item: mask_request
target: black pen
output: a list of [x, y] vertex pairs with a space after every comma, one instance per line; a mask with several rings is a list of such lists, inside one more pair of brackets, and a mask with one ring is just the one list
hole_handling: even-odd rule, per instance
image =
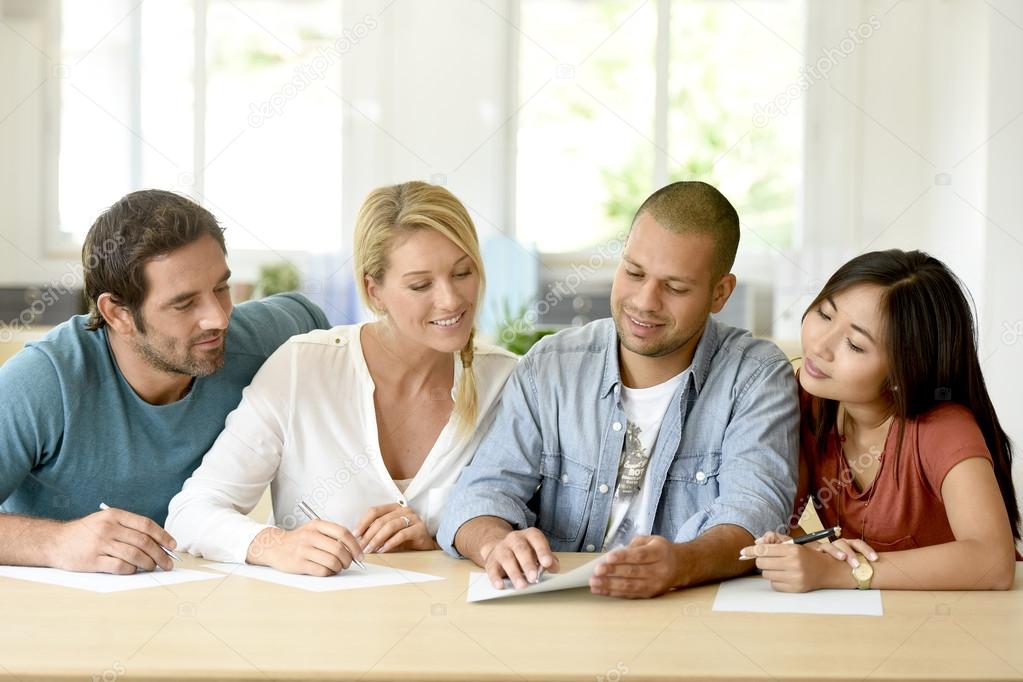
[[[781, 544], [794, 544], [801, 545], [824, 539], [840, 538], [842, 533], [840, 525], [819, 531], [788, 540]], [[740, 554], [739, 560], [753, 560], [758, 557], [752, 556], [747, 556]]]

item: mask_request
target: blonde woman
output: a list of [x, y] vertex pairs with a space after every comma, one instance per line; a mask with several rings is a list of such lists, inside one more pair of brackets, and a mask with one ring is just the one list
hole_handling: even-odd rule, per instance
[[[167, 526], [180, 549], [209, 559], [265, 565], [296, 574], [328, 575], [340, 572], [365, 553], [432, 549], [446, 497], [490, 422], [500, 391], [516, 363], [516, 356], [498, 348], [475, 343], [474, 321], [485, 284], [477, 234], [465, 207], [446, 189], [418, 181], [377, 189], [368, 196], [357, 218], [354, 248], [356, 277], [364, 302], [378, 315], [374, 322], [338, 327], [293, 337], [267, 360], [226, 422], [226, 428], [170, 505]], [[260, 524], [247, 516], [270, 484], [275, 523]]]

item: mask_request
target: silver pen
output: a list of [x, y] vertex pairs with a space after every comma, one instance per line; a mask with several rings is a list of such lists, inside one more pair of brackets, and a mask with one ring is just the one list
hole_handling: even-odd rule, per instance
[[[301, 511], [311, 520], [322, 520], [320, 516], [303, 500], [297, 504], [300, 511]], [[357, 559], [355, 554], [349, 547], [339, 540], [339, 544], [347, 550], [351, 555], [354, 563], [361, 569], [366, 569], [366, 566], [358, 559]]]
[[[160, 545], [160, 548], [171, 558], [176, 561], [181, 561], [181, 559], [176, 553], [164, 546]], [[106, 503], [102, 502], [98, 505], [100, 510], [107, 510], [111, 509]]]

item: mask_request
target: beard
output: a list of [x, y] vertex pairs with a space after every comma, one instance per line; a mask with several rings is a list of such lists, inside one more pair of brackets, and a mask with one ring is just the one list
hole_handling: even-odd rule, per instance
[[203, 337], [191, 338], [183, 350], [177, 339], [150, 333], [135, 339], [133, 343], [134, 350], [153, 368], [166, 373], [184, 375], [199, 378], [211, 375], [223, 367], [225, 354], [226, 332], [222, 334], [222, 341], [216, 348], [207, 350], [195, 349], [194, 344], [203, 340]]
[[695, 336], [703, 331], [702, 325], [696, 329], [688, 331], [682, 330], [674, 334], [662, 333], [657, 339], [635, 339], [625, 330], [621, 319], [628, 314], [623, 308], [619, 307], [613, 312], [612, 317], [619, 341], [626, 349], [637, 355], [654, 358], [667, 356], [677, 351], [690, 343]]

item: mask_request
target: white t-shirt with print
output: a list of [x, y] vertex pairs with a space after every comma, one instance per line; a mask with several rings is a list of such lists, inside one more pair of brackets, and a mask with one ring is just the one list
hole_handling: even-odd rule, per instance
[[[643, 389], [621, 387], [622, 406], [628, 421], [626, 435], [610, 518], [603, 549], [607, 551], [615, 547], [628, 544], [635, 533], [634, 529], [638, 526], [636, 515], [640, 510], [652, 511], [649, 497], [651, 493], [648, 486], [649, 468], [645, 466], [652, 454], [663, 418], [674, 394], [689, 370], [688, 369], [663, 383]], [[637, 491], [634, 487], [635, 481], [626, 476], [623, 467], [627, 463], [638, 464], [645, 469]]]

